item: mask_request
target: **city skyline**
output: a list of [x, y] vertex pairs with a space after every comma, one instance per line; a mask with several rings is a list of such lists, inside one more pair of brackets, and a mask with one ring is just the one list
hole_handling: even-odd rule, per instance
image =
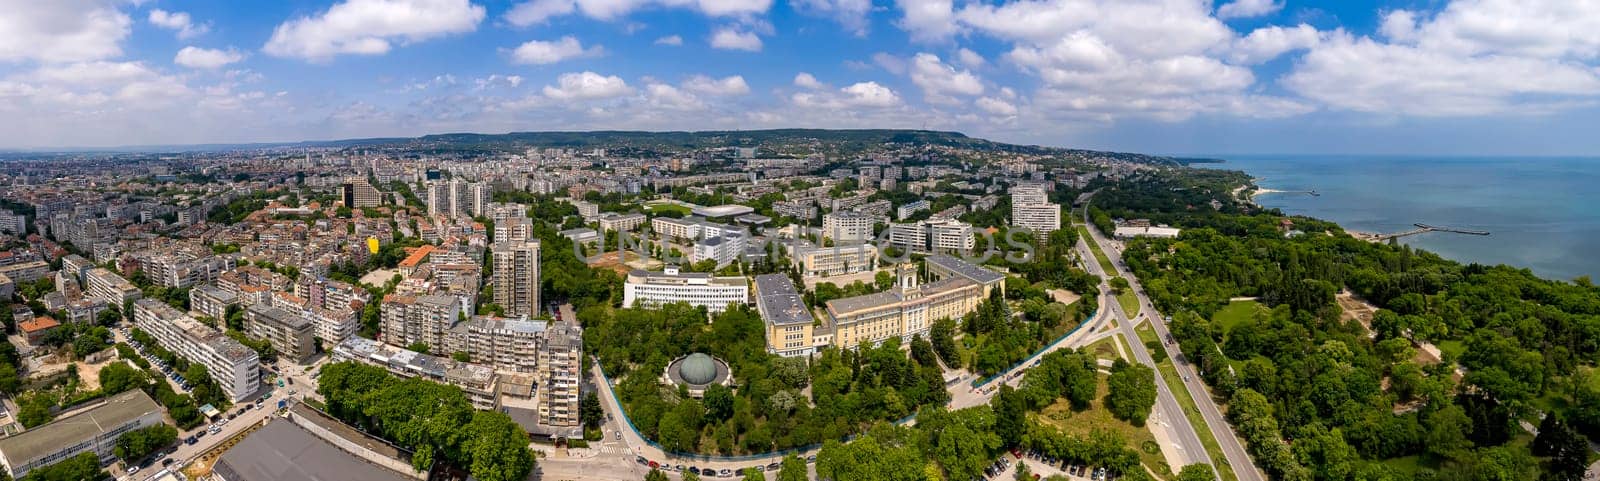
[[1006, 142], [1158, 153], [1337, 153], [1582, 155], [1600, 151], [1600, 142], [1585, 130], [1600, 113], [1599, 38], [1587, 6], [1550, 1], [1346, 2], [1330, 5], [1255, 0], [1115, 2], [1083, 1], [986, 3], [841, 0], [608, 1], [604, 0], [324, 0], [242, 5], [206, 2], [80, 0], [10, 4], [0, 21], [0, 149], [49, 149], [406, 137], [433, 133], [565, 130], [705, 130], [798, 127], [948, 129]]

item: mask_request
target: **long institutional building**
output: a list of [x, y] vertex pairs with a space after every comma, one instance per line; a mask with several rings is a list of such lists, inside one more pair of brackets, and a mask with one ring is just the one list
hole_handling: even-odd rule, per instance
[[136, 327], [150, 334], [161, 346], [190, 361], [205, 366], [211, 376], [232, 401], [240, 401], [253, 394], [258, 389], [260, 382], [259, 358], [256, 352], [222, 333], [159, 301], [147, 298], [134, 300], [134, 322]]
[[697, 307], [705, 307], [710, 314], [723, 312], [729, 304], [746, 305], [749, 297], [748, 281], [742, 276], [715, 277], [708, 273], [680, 272], [676, 267], [668, 267], [662, 272], [634, 270], [626, 277], [623, 306], [653, 309], [669, 303], [684, 302]]
[[972, 312], [996, 289], [1004, 290], [1004, 275], [950, 256], [934, 255], [925, 259], [932, 282], [921, 283], [914, 268], [909, 265], [896, 267], [897, 286], [888, 291], [828, 301], [819, 321], [807, 312], [791, 279], [780, 274], [757, 276], [756, 283], [758, 308], [767, 326], [768, 351], [785, 356], [804, 356], [828, 345], [851, 349], [896, 338], [906, 341], [917, 335], [926, 336], [934, 321], [947, 318], [955, 319]]
[[102, 465], [113, 460], [116, 442], [122, 435], [134, 430], [155, 426], [163, 423], [164, 409], [140, 389], [133, 389], [110, 397], [100, 404], [70, 416], [61, 418], [0, 440], [0, 461], [11, 479], [19, 479], [33, 470], [51, 465], [86, 452], [96, 453]]

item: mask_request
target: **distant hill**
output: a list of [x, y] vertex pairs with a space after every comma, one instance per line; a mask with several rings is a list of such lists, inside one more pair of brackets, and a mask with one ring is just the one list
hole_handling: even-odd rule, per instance
[[[424, 152], [496, 152], [519, 153], [531, 148], [607, 148], [621, 155], [646, 156], [693, 149], [728, 147], [774, 147], [820, 142], [829, 145], [823, 150], [838, 154], [863, 151], [883, 144], [935, 145], [1038, 155], [1063, 155], [1084, 158], [1105, 158], [1164, 165], [1177, 165], [1198, 160], [1130, 153], [1108, 152], [994, 142], [950, 131], [882, 129], [772, 129], [767, 130], [709, 131], [570, 131], [516, 132], [500, 134], [456, 133], [435, 134], [412, 138], [377, 138], [290, 142], [169, 146], [140, 146], [82, 149], [61, 149], [56, 153], [145, 153], [359, 147], [395, 148]], [[0, 157], [39, 157], [53, 154], [45, 151], [17, 151]]]

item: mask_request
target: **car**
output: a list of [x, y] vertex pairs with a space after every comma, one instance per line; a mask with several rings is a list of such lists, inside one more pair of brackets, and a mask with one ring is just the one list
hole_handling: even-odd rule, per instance
[[169, 459], [164, 459], [161, 463], [163, 467], [165, 467], [169, 466], [175, 462], [175, 460], [173, 459], [167, 458]]
[[719, 476], [728, 477], [732, 475], [732, 470], [727, 468], [723, 468], [718, 471]]
[[806, 457], [806, 461], [808, 464], [811, 463], [815, 463], [816, 459], [816, 455], [812, 454], [814, 455], [809, 455]]
[[131, 475], [132, 474], [136, 473], [140, 470], [140, 466], [131, 466], [127, 468], [126, 472]]
[[774, 462], [767, 465], [766, 469], [770, 471], [775, 471], [781, 468], [781, 463], [777, 462]]
[[637, 464], [644, 465], [648, 465], [648, 462], [649, 463], [647, 459], [641, 456], [636, 456], [635, 460]]
[[192, 445], [196, 444], [197, 440], [195, 437], [191, 436], [191, 437], [184, 439], [184, 443], [188, 445]]
[[688, 472], [698, 475], [701, 472], [699, 468], [695, 466], [691, 466], [688, 468]]
[[753, 469], [759, 472], [764, 472], [766, 471], [766, 467], [761, 465], [757, 465], [749, 469]]

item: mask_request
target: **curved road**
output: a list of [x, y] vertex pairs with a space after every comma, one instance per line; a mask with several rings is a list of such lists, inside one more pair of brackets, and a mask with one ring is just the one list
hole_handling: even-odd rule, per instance
[[[1211, 433], [1221, 447], [1226, 462], [1232, 467], [1239, 481], [1266, 481], [1267, 479], [1255, 464], [1227, 421], [1199, 376], [1195, 367], [1186, 361], [1181, 352], [1171, 352], [1169, 357], [1173, 360], [1175, 370], [1183, 376], [1182, 382], [1197, 406]], [[1092, 223], [1085, 223], [1091, 239], [1084, 240], [1095, 242], [1112, 262], [1115, 273], [1101, 273], [1105, 276], [1121, 276], [1127, 280], [1138, 299], [1140, 308], [1160, 339], [1167, 339], [1171, 337], [1163, 316], [1155, 309], [1136, 277], [1129, 272], [1119, 253]], [[1136, 342], [1138, 338], [1131, 322], [1121, 322], [1121, 328], [1141, 361], [1154, 367], [1142, 343]], [[1164, 383], [1158, 381], [1159, 401], [1165, 403], [1171, 396]], [[1093, 272], [1101, 270], [1098, 262], [1093, 262], [1093, 252], [1084, 252], [1086, 263]], [[1111, 302], [1121, 318], [1126, 319], [1126, 314], [1121, 312], [1120, 303]], [[1187, 416], [1181, 416], [1182, 421], [1187, 423]], [[1181, 409], [1168, 412], [1182, 413]]]

